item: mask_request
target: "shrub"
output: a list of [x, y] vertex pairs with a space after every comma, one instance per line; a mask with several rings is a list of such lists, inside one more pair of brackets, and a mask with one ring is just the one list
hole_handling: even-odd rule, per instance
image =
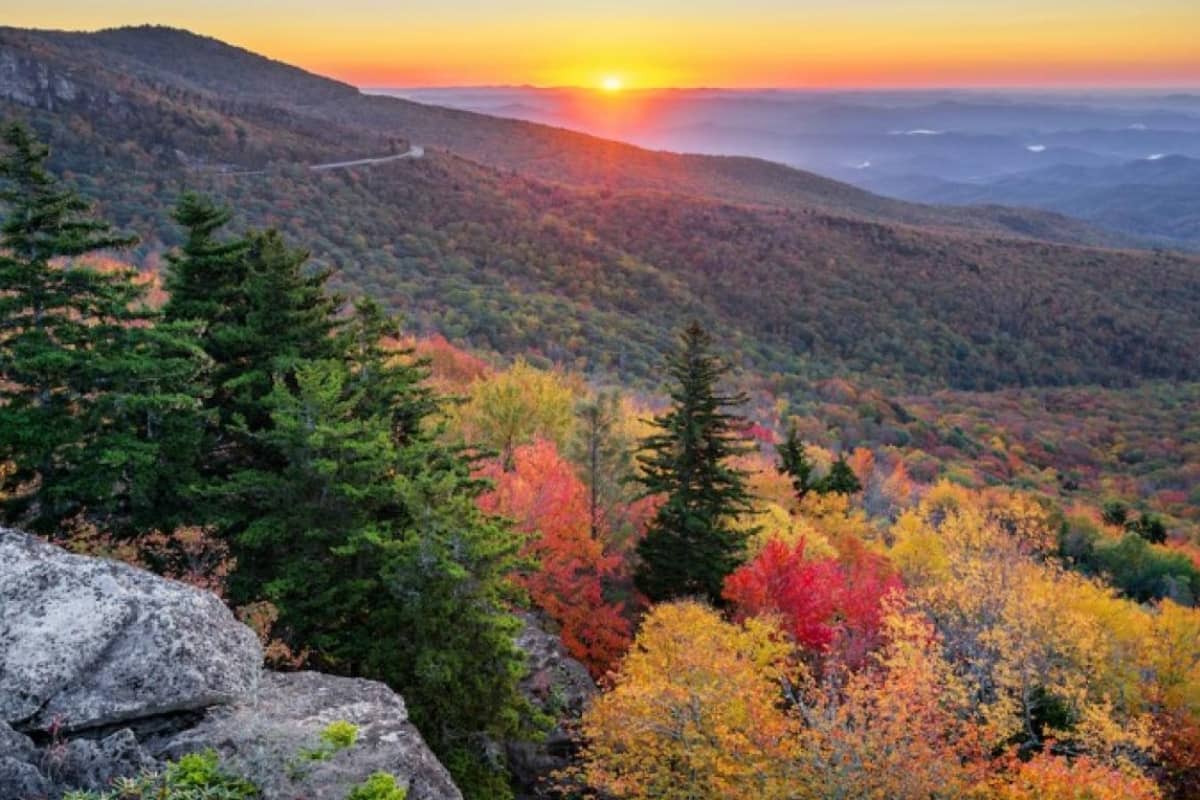
[[399, 785], [396, 778], [392, 774], [384, 772], [378, 772], [373, 774], [363, 782], [353, 787], [345, 800], [405, 800], [407, 793], [407, 789]]
[[345, 720], [335, 720], [325, 727], [320, 734], [320, 738], [333, 752], [351, 747], [356, 743], [358, 732], [358, 726]]
[[161, 773], [146, 773], [136, 778], [120, 778], [113, 782], [113, 790], [109, 792], [76, 791], [65, 794], [64, 800], [247, 800], [260, 797], [259, 789], [251, 782], [226, 772], [220, 766], [217, 754], [210, 749], [203, 752], [185, 755], [176, 762], [168, 764]]

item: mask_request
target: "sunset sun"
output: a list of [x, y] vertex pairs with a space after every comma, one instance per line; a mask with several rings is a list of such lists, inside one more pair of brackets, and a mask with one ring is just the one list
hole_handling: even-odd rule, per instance
[[610, 75], [604, 77], [601, 82], [601, 88], [607, 92], [619, 92], [623, 87], [623, 80], [618, 76]]

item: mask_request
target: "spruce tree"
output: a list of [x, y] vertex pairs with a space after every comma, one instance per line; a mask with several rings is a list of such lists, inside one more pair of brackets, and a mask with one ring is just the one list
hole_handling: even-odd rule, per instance
[[735, 516], [751, 510], [751, 498], [746, 487], [747, 473], [729, 464], [729, 459], [750, 449], [739, 432], [743, 420], [728, 411], [746, 401], [744, 394], [721, 394], [716, 386], [728, 369], [712, 354], [710, 336], [695, 322], [682, 335], [681, 347], [667, 361], [668, 372], [673, 381], [670, 411], [652, 421], [658, 432], [642, 440], [641, 481], [645, 495], [663, 495], [664, 501], [637, 548], [640, 561], [635, 577], [638, 588], [654, 602], [685, 596], [699, 596], [720, 605], [723, 580], [743, 561], [746, 531], [734, 529]]
[[175, 498], [190, 481], [197, 448], [199, 379], [206, 365], [186, 326], [155, 324], [160, 320], [145, 306], [145, 288], [131, 269], [95, 269], [75, 262], [78, 257], [126, 247], [137, 241], [91, 215], [89, 205], [72, 189], [61, 184], [45, 167], [50, 152], [22, 124], [11, 124], [2, 133], [8, 151], [0, 162], [0, 198], [7, 211], [0, 233], [0, 461], [9, 463], [0, 487], [5, 518], [42, 532], [61, 532], [67, 520], [119, 534], [170, 527], [180, 510]]
[[185, 321], [197, 327], [200, 344], [213, 363], [207, 402], [213, 421], [206, 433], [206, 475], [219, 478], [254, 463], [269, 464], [274, 458], [270, 450], [246, 436], [271, 425], [265, 400], [279, 376], [286, 380], [298, 367], [310, 361], [335, 357], [339, 349], [331, 336], [340, 324], [337, 314], [342, 299], [325, 291], [328, 271], [307, 269], [308, 253], [288, 247], [277, 231], [252, 232], [241, 237], [221, 237], [221, 231], [230, 221], [231, 213], [204, 197], [188, 193], [181, 198], [174, 217], [185, 228], [185, 243], [179, 252], [169, 255], [166, 285], [171, 297], [163, 310], [168, 319]]
[[842, 452], [831, 467], [830, 471], [819, 483], [818, 491], [822, 494], [838, 494], [849, 495], [854, 494], [862, 490], [862, 485], [858, 478], [845, 459], [844, 453]]
[[815, 467], [808, 458], [804, 444], [796, 428], [791, 426], [784, 442], [778, 449], [779, 462], [778, 467], [780, 471], [791, 478], [797, 501], [802, 502], [809, 492], [815, 488], [812, 476]]
[[278, 465], [251, 464], [233, 473], [220, 491], [228, 498], [221, 529], [238, 531], [232, 545], [237, 564], [229, 587], [234, 602], [266, 598], [279, 609], [276, 633], [298, 650], [309, 649], [314, 665], [339, 673], [381, 679], [404, 694], [415, 722], [469, 797], [504, 797], [508, 780], [487, 759], [482, 745], [489, 738], [509, 738], [520, 732], [528, 716], [518, 690], [523, 660], [513, 641], [520, 624], [507, 608], [514, 595], [509, 576], [519, 565], [520, 539], [479, 511], [475, 501], [485, 486], [471, 476], [471, 465], [460, 450], [441, 443], [441, 431], [430, 415], [441, 405], [426, 386], [427, 369], [408, 352], [381, 347], [380, 336], [395, 326], [373, 303], [363, 302], [336, 341], [345, 348], [341, 357], [299, 363], [289, 376], [278, 375], [264, 403], [271, 423], [253, 431], [243, 422], [240, 433], [280, 456]]

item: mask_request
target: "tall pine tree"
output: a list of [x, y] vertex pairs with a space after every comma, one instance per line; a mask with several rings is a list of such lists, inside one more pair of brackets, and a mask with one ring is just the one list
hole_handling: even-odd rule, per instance
[[670, 411], [652, 421], [658, 432], [642, 440], [640, 481], [646, 495], [663, 495], [664, 501], [637, 548], [640, 561], [635, 577], [638, 588], [654, 602], [686, 596], [701, 596], [716, 604], [720, 603], [723, 580], [743, 561], [746, 531], [734, 529], [735, 516], [751, 510], [751, 497], [746, 487], [747, 473], [731, 465], [728, 460], [751, 449], [739, 432], [743, 421], [729, 411], [747, 400], [743, 394], [721, 394], [716, 386], [728, 370], [712, 353], [710, 336], [695, 322], [682, 335], [681, 347], [667, 359], [668, 372], [673, 381]]
[[207, 365], [185, 325], [156, 325], [157, 315], [145, 306], [145, 288], [131, 269], [95, 269], [75, 262], [78, 257], [133, 245], [135, 238], [116, 233], [109, 224], [92, 216], [86, 202], [47, 171], [48, 150], [21, 124], [11, 124], [2, 132], [7, 151], [0, 163], [0, 200], [7, 206], [0, 241], [0, 459], [9, 464], [0, 487], [5, 518], [42, 532], [64, 534], [70, 523], [89, 524], [116, 535], [172, 526], [182, 510], [176, 501], [181, 487], [190, 483], [198, 444], [200, 378]]

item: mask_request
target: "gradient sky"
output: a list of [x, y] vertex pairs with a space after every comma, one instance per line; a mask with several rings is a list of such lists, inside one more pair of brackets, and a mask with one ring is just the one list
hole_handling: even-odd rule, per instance
[[389, 0], [224, 0], [151, 2], [128, 0], [0, 0], [0, 23], [19, 26], [88, 29], [149, 22], [189, 28], [360, 86], [409, 86], [515, 84], [597, 86], [614, 77], [628, 87], [699, 86], [747, 87], [1154, 86], [1200, 86], [1200, 0], [739, 0], [619, 0], [608, 2], [557, 0], [431, 0], [416, 2]]

